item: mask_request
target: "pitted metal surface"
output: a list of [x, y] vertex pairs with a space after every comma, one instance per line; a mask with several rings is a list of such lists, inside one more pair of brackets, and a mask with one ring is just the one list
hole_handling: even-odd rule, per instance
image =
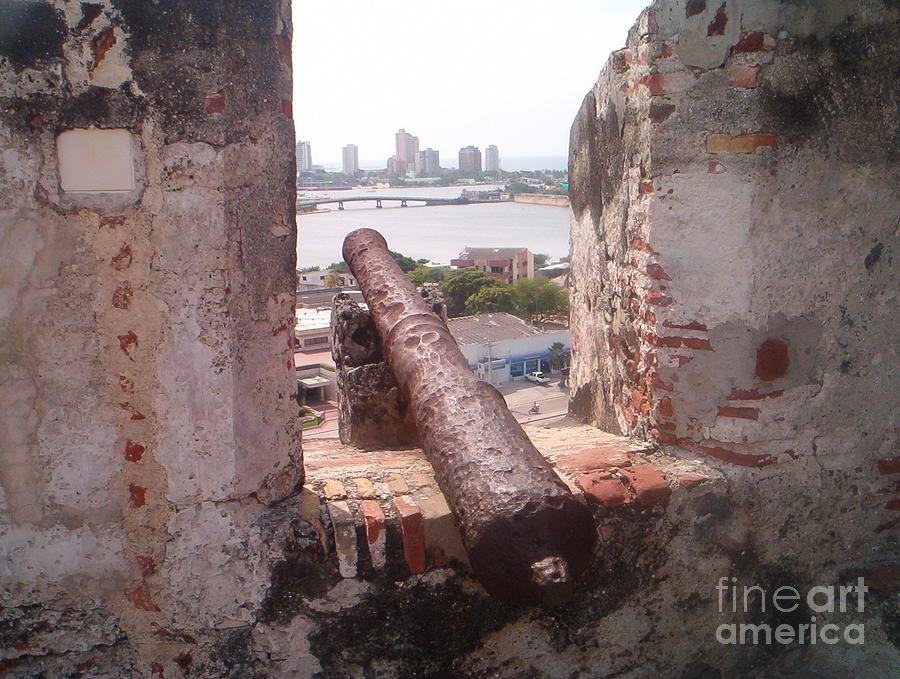
[[525, 434], [496, 388], [475, 377], [444, 321], [437, 316], [393, 260], [383, 236], [371, 229], [359, 229], [346, 236], [342, 254], [358, 281], [383, 344], [386, 359], [414, 411], [420, 439], [441, 488], [460, 525], [475, 576], [491, 594], [507, 601], [561, 603], [570, 595], [573, 582], [586, 567], [592, 555], [597, 535], [590, 511], [581, 500], [573, 496]]

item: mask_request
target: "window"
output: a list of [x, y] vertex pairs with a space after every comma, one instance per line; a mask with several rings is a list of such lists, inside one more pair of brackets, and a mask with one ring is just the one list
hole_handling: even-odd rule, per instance
[[504, 267], [498, 266], [491, 266], [491, 273], [503, 273], [504, 269]]
[[510, 377], [514, 378], [516, 377], [520, 377], [524, 375], [524, 362], [515, 362], [510, 364]]
[[304, 340], [304, 345], [306, 346], [328, 344], [329, 342], [329, 336], [321, 336], [319, 337], [309, 337]]

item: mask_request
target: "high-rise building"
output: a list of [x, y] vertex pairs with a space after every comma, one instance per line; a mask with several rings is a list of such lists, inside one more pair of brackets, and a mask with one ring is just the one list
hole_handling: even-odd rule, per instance
[[498, 149], [496, 145], [490, 145], [486, 147], [484, 157], [484, 170], [487, 172], [495, 172], [500, 170], [500, 158]]
[[467, 146], [459, 150], [459, 170], [465, 172], [480, 172], [482, 169], [482, 161], [480, 149], [474, 146]]
[[311, 149], [310, 142], [306, 141], [299, 141], [296, 146], [297, 166], [299, 171], [308, 171], [312, 169]]
[[348, 144], [342, 149], [343, 157], [343, 170], [344, 174], [352, 175], [359, 169], [358, 154], [358, 147], [354, 144]]
[[440, 168], [439, 152], [431, 147], [419, 152], [419, 173], [425, 176], [433, 176], [439, 174]]
[[397, 170], [398, 174], [404, 174], [411, 171], [419, 172], [419, 143], [417, 137], [408, 133], [402, 127], [395, 135], [395, 143]]

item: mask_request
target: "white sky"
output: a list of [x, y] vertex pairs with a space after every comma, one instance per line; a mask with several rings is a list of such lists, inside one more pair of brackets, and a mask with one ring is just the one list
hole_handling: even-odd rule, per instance
[[460, 146], [497, 144], [502, 156], [563, 156], [567, 153], [569, 128], [585, 94], [593, 85], [610, 52], [623, 46], [629, 29], [649, 0], [293, 0], [294, 115], [297, 139], [311, 141], [313, 163], [328, 164], [340, 161], [342, 145], [357, 143], [360, 161], [383, 161], [394, 152], [394, 133], [401, 127], [418, 136], [421, 148], [438, 148], [443, 166], [455, 165]]

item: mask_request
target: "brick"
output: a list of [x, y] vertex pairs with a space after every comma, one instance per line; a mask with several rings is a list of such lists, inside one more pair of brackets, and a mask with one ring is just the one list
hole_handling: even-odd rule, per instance
[[143, 507], [146, 503], [146, 488], [136, 484], [132, 483], [129, 486], [129, 491], [130, 497], [129, 501], [132, 507]]
[[668, 417], [673, 417], [673, 409], [672, 402], [669, 396], [665, 396], [660, 399], [658, 407], [658, 411], [661, 416]]
[[325, 498], [329, 500], [333, 500], [342, 499], [347, 497], [347, 492], [345, 487], [342, 482], [336, 479], [326, 479], [323, 485], [323, 489], [322, 493]]
[[613, 69], [618, 73], [624, 73], [629, 69], [632, 62], [632, 57], [631, 50], [627, 48], [621, 49], [612, 53], [611, 57]]
[[221, 90], [205, 98], [204, 106], [206, 113], [210, 115], [214, 115], [222, 113], [225, 107], [225, 95], [223, 90]]
[[758, 420], [760, 410], [756, 408], [727, 406], [719, 406], [718, 408], [717, 417], [727, 417], [754, 420]]
[[130, 267], [133, 259], [133, 253], [130, 245], [123, 244], [120, 249], [119, 253], [111, 258], [110, 265], [113, 268], [118, 271], [124, 270]]
[[292, 104], [291, 100], [287, 99], [282, 99], [281, 104], [281, 111], [286, 117], [291, 118], [292, 116]]
[[653, 123], [660, 123], [666, 121], [676, 109], [675, 105], [671, 104], [651, 102], [649, 109], [648, 116]]
[[638, 193], [641, 195], [648, 195], [653, 193], [654, 187], [652, 181], [645, 181], [647, 180], [639, 182]]
[[900, 511], [900, 499], [894, 499], [885, 504], [885, 508], [892, 511]]
[[395, 496], [404, 495], [410, 492], [407, 482], [401, 477], [397, 475], [392, 475], [387, 480], [388, 488], [391, 494]]
[[668, 445], [678, 445], [679, 441], [677, 436], [669, 432], [654, 428], [650, 430], [650, 436], [661, 444]]
[[721, 163], [717, 161], [709, 161], [708, 164], [707, 174], [720, 174], [727, 173], [727, 167]]
[[468, 555], [463, 545], [461, 535], [455, 518], [450, 510], [445, 498], [441, 493], [424, 497], [416, 497], [416, 501], [423, 517], [424, 523], [424, 534], [426, 551], [435, 566], [446, 566], [452, 561], [456, 561], [468, 567]]
[[711, 153], [752, 153], [761, 147], [768, 147], [772, 149], [777, 149], [778, 143], [778, 136], [770, 133], [759, 133], [739, 135], [717, 134], [710, 134], [707, 139], [707, 151]]
[[729, 463], [744, 467], [759, 468], [777, 463], [777, 459], [770, 455], [764, 454], [754, 454], [742, 453], [720, 446], [701, 445], [691, 439], [683, 438], [679, 438], [677, 444], [681, 447], [691, 451], [701, 453]]
[[703, 483], [709, 480], [709, 477], [700, 474], [692, 473], [685, 473], [677, 476], [678, 486], [686, 488], [690, 488]]
[[647, 335], [647, 341], [652, 345], [658, 347], [679, 348], [682, 344], [682, 338], [676, 337], [659, 337], [652, 333]]
[[364, 500], [359, 503], [359, 507], [364, 519], [368, 546], [373, 568], [377, 570], [383, 570], [386, 562], [386, 544], [385, 517], [377, 502], [370, 500]]
[[634, 87], [643, 86], [647, 88], [651, 95], [661, 95], [680, 92], [684, 91], [694, 84], [695, 78], [688, 71], [678, 71], [669, 73], [654, 73], [645, 75], [636, 79]]
[[326, 505], [333, 527], [335, 543], [335, 547], [340, 575], [344, 578], [354, 578], [357, 573], [358, 553], [356, 529], [352, 513], [347, 502], [342, 500], [341, 501], [329, 502]]
[[356, 487], [358, 496], [362, 498], [372, 498], [376, 497], [376, 493], [374, 485], [368, 478], [354, 478], [353, 482]]
[[401, 496], [394, 498], [393, 503], [400, 520], [405, 559], [410, 572], [414, 575], [425, 571], [425, 551], [424, 518], [419, 508], [410, 496]]
[[777, 339], [769, 339], [757, 348], [755, 376], [764, 381], [772, 381], [785, 376], [789, 365], [789, 355], [787, 342]]
[[576, 484], [584, 493], [587, 499], [600, 505], [606, 509], [614, 509], [630, 502], [628, 494], [621, 481], [607, 473], [600, 472], [581, 476], [576, 480]]
[[712, 351], [713, 349], [708, 339], [704, 338], [698, 338], [684, 337], [686, 338], [681, 338], [682, 342], [685, 347], [697, 350], [707, 350]]
[[670, 494], [670, 490], [663, 473], [656, 466], [649, 464], [641, 464], [622, 470], [626, 482], [629, 486], [636, 504], [647, 507], [666, 503]]
[[640, 238], [635, 237], [630, 240], [630, 247], [633, 249], [650, 254], [655, 255], [660, 254], [653, 250], [647, 242]]
[[299, 512], [302, 520], [312, 525], [318, 535], [323, 555], [328, 555], [330, 543], [322, 519], [321, 507], [319, 495], [309, 488], [304, 488], [301, 492], [301, 500]]
[[726, 398], [728, 400], [760, 400], [768, 398], [776, 398], [782, 396], [785, 390], [778, 390], [770, 392], [760, 392], [757, 390], [747, 390], [733, 389]]
[[662, 266], [657, 263], [649, 263], [646, 267], [646, 272], [648, 276], [654, 279], [659, 280], [671, 281], [670, 276], [665, 271]]
[[289, 64], [291, 60], [291, 41], [288, 39], [280, 35], [275, 35], [275, 41], [276, 49], [280, 60], [287, 64]]
[[631, 464], [629, 455], [627, 450], [620, 446], [614, 445], [607, 445], [584, 449], [576, 453], [559, 456], [556, 460], [556, 465], [565, 471], [573, 474], [599, 471], [617, 467], [629, 466]]
[[707, 326], [696, 321], [692, 321], [685, 323], [677, 323], [667, 320], [663, 322], [664, 327], [678, 329], [702, 331], [706, 331], [708, 330]]
[[118, 335], [117, 338], [119, 340], [120, 348], [133, 362], [134, 359], [130, 352], [130, 348], [138, 346], [138, 338], [133, 331], [130, 331], [123, 335]]
[[713, 20], [708, 24], [707, 31], [707, 36], [723, 35], [728, 21], [726, 10], [726, 2], [723, 2], [717, 10]]
[[667, 306], [672, 304], [672, 298], [661, 292], [649, 290], [645, 294], [645, 299], [648, 304], [659, 306]]
[[112, 297], [112, 303], [113, 307], [121, 309], [128, 309], [133, 292], [134, 292], [129, 282], [125, 281], [118, 286], [114, 291]]
[[726, 71], [730, 79], [730, 85], [734, 87], [747, 88], [754, 88], [757, 84], [757, 77], [760, 69], [760, 65], [748, 66], [737, 64], [727, 67]]
[[124, 595], [133, 605], [136, 609], [154, 612], [160, 612], [159, 606], [153, 601], [152, 597], [145, 587], [139, 586], [130, 590], [124, 591]]
[[145, 451], [145, 447], [128, 439], [125, 444], [125, 449], [124, 456], [126, 461], [133, 462], [140, 462]]
[[892, 458], [878, 460], [877, 467], [880, 474], [885, 475], [900, 473], [900, 457]]
[[732, 49], [733, 53], [746, 53], [771, 50], [775, 45], [775, 39], [770, 35], [759, 32], [743, 33], [736, 45]]

